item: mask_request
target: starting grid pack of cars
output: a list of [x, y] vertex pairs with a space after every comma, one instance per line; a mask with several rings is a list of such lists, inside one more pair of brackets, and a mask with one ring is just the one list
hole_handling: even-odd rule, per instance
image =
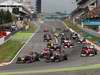
[[[93, 45], [90, 44], [92, 43], [88, 43], [85, 38], [79, 38], [78, 34], [76, 33], [71, 33], [70, 38], [67, 37], [64, 33], [65, 32], [61, 32], [60, 34], [55, 35], [51, 33], [48, 29], [47, 27], [45, 30], [44, 28], [43, 34], [44, 32], [43, 38], [43, 42], [46, 42], [46, 47], [41, 50], [41, 53], [35, 52], [31, 52], [27, 55], [22, 57], [18, 57], [16, 62], [17, 64], [26, 63], [32, 63], [38, 61], [44, 60], [44, 61], [49, 63], [50, 62], [59, 62], [63, 61], [68, 60], [68, 56], [66, 52], [65, 53], [66, 49], [66, 48], [70, 48], [74, 47], [74, 45], [73, 41], [76, 41], [76, 43], [80, 43], [82, 45], [81, 52], [80, 56], [84, 57], [89, 56], [93, 56], [97, 55], [97, 51]], [[68, 32], [69, 32], [69, 30], [65, 30]], [[55, 41], [55, 42], [53, 41], [54, 39]], [[59, 40], [61, 41], [58, 41]]]

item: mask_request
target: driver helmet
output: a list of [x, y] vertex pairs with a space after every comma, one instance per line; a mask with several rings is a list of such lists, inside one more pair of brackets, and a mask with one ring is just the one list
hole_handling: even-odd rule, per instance
[[22, 62], [25, 58], [23, 57], [21, 58]]
[[58, 33], [54, 33], [55, 36], [58, 36]]
[[44, 32], [48, 32], [48, 28], [46, 26], [44, 29]]
[[51, 42], [51, 46], [54, 46], [53, 42], [52, 44]]

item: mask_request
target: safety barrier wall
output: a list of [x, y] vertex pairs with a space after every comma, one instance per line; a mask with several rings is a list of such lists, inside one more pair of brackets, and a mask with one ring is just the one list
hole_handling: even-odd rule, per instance
[[0, 44], [1, 46], [4, 42], [4, 37], [0, 38]]
[[11, 32], [5, 32], [8, 34], [5, 36], [0, 37], [0, 45], [4, 44], [6, 40], [8, 40], [10, 37]]

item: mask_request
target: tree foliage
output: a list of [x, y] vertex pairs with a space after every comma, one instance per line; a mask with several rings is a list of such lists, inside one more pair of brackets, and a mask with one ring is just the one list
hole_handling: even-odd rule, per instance
[[17, 8], [13, 8], [12, 13], [17, 14], [19, 14], [19, 8], [15, 7]]
[[0, 24], [12, 22], [12, 15], [9, 10], [5, 11], [2, 9], [0, 11]]

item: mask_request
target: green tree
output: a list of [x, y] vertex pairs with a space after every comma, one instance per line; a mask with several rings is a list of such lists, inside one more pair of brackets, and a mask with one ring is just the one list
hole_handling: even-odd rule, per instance
[[4, 23], [4, 15], [5, 15], [3, 10], [1, 8], [0, 13], [0, 22], [1, 24]]
[[15, 7], [17, 8], [13, 8], [12, 13], [17, 14], [19, 14], [19, 8]]
[[0, 12], [0, 24], [2, 24], [2, 20], [1, 9]]
[[5, 10], [2, 16], [3, 16], [4, 23], [7, 23], [7, 12]]
[[0, 24], [12, 22], [14, 18], [12, 18], [12, 15], [9, 10], [5, 11], [2, 9], [0, 11]]
[[6, 12], [6, 21], [7, 23], [12, 21], [12, 15], [8, 9]]

